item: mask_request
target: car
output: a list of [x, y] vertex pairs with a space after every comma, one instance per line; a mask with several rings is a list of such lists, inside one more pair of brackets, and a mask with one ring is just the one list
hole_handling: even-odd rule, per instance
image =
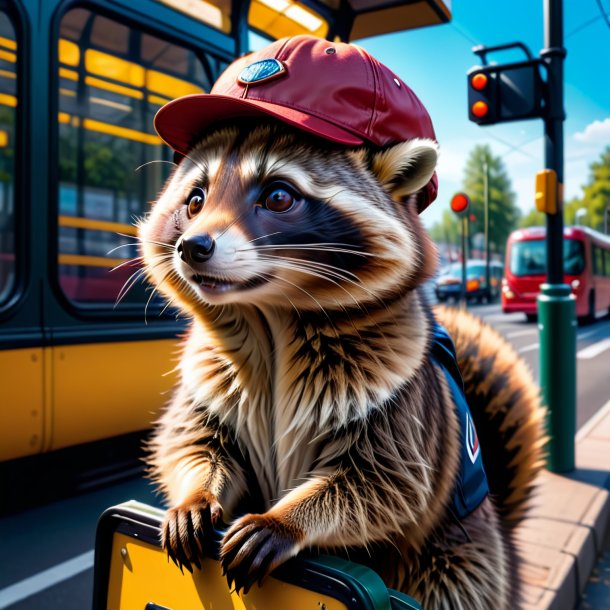
[[[466, 267], [466, 296], [468, 301], [491, 302], [497, 299], [500, 293], [501, 282], [503, 274], [503, 265], [496, 261], [490, 261], [490, 287], [486, 286], [486, 269], [484, 260], [475, 259], [467, 261]], [[435, 293], [439, 302], [444, 302], [450, 299], [459, 300], [462, 292], [462, 264], [458, 262], [445, 267], [436, 279], [435, 288]]]

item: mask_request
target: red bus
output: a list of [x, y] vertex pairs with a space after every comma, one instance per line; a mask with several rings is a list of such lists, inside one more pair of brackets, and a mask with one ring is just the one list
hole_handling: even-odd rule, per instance
[[[576, 299], [576, 314], [580, 319], [593, 320], [598, 312], [610, 313], [610, 237], [582, 226], [564, 228], [564, 237], [563, 246], [565, 282], [571, 286]], [[541, 226], [514, 231], [509, 237], [507, 244], [502, 294], [502, 309], [504, 313], [521, 312], [526, 314], [528, 320], [536, 320], [537, 308], [537, 299], [540, 285], [546, 281], [546, 229]]]

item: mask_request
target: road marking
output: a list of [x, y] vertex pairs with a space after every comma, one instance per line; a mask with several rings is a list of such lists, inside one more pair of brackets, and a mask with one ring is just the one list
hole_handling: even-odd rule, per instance
[[526, 330], [522, 330], [509, 333], [506, 334], [506, 339], [510, 339], [538, 332], [537, 329], [530, 329]]
[[590, 432], [593, 429], [610, 413], [610, 400], [605, 405], [598, 410], [578, 431], [575, 438], [577, 442], [578, 441], [586, 437]]
[[577, 357], [581, 359], [590, 359], [594, 358], [610, 348], [610, 337], [593, 344], [577, 352]]
[[63, 562], [41, 572], [0, 590], [0, 610], [10, 606], [72, 577], [93, 567], [94, 561], [94, 551], [90, 550], [69, 560]]
[[536, 343], [528, 345], [523, 347], [518, 350], [518, 353], [523, 353], [527, 352], [532, 351], [539, 348], [539, 344], [537, 341]]

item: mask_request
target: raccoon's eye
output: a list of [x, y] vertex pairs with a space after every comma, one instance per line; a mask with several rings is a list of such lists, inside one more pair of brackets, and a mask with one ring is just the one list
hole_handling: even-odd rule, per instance
[[203, 207], [205, 202], [205, 192], [199, 187], [195, 187], [191, 192], [187, 200], [187, 216], [191, 218], [199, 213]]
[[294, 205], [296, 198], [290, 191], [282, 187], [275, 187], [270, 189], [263, 195], [264, 199], [262, 201], [264, 207], [273, 212], [279, 213], [287, 211]]

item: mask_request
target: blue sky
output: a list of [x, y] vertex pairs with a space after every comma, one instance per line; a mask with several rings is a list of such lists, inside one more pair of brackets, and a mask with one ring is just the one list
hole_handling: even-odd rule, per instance
[[[492, 45], [515, 41], [525, 42], [536, 56], [544, 44], [543, 0], [452, 0], [452, 23], [356, 41], [401, 77], [418, 95], [431, 114], [441, 149], [438, 173], [440, 182], [438, 199], [422, 216], [428, 227], [439, 218], [454, 193], [460, 189], [464, 165], [469, 152], [476, 143], [488, 143], [495, 154], [502, 157], [512, 182], [519, 206], [525, 213], [533, 207], [535, 173], [544, 167], [543, 134], [542, 120], [536, 119], [486, 127], [478, 126], [467, 120], [466, 72], [479, 61], [470, 49], [477, 44]], [[597, 0], [564, 0], [564, 37], [568, 53], [565, 65], [565, 102], [567, 117], [564, 127], [565, 157], [565, 200], [581, 193], [581, 187], [588, 179], [590, 164], [610, 142], [610, 29], [602, 17]], [[519, 55], [506, 52], [490, 57], [501, 63], [515, 59]], [[601, 0], [604, 9], [610, 16], [610, 0]]]

